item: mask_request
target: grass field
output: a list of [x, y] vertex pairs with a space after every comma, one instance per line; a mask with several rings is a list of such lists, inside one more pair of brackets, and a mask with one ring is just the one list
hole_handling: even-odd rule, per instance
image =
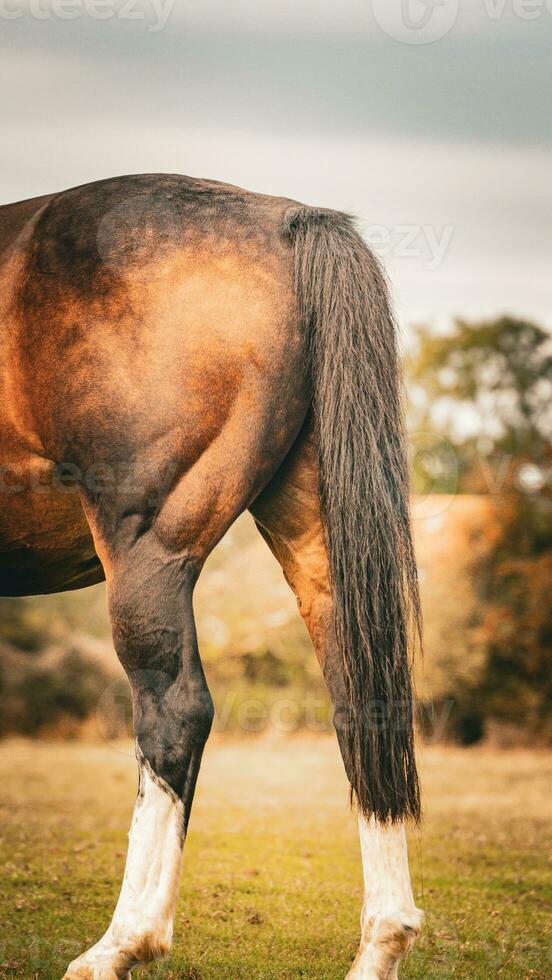
[[[355, 952], [362, 890], [355, 822], [347, 807], [345, 782], [333, 740], [324, 736], [235, 741], [215, 739], [208, 745], [189, 832], [173, 954], [165, 963], [142, 970], [141, 976], [171, 980], [240, 980], [302, 978], [337, 980], [343, 978]], [[427, 816], [422, 830], [411, 835], [411, 861], [417, 902], [428, 913], [424, 936], [402, 971], [405, 978], [516, 978], [552, 978], [552, 884], [550, 871], [552, 754], [428, 748], [421, 750]], [[1, 894], [0, 978], [59, 980], [68, 961], [102, 933], [118, 894], [136, 781], [135, 765], [130, 745], [6, 742], [0, 745], [2, 887]]]

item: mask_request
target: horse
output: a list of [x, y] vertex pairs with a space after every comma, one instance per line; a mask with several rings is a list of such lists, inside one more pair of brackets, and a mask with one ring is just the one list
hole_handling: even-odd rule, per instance
[[107, 179], [0, 208], [0, 593], [9, 597], [78, 589], [105, 579], [114, 646], [131, 688], [139, 784], [121, 893], [104, 937], [69, 965], [64, 980], [130, 980], [130, 971], [165, 954], [171, 945], [182, 855], [200, 762], [213, 719], [213, 706], [199, 654], [192, 605], [193, 589], [207, 556], [240, 514], [248, 508], [296, 597], [332, 699], [335, 728], [359, 824], [364, 883], [360, 946], [348, 980], [392, 980], [419, 933], [423, 914], [413, 902], [404, 825], [420, 818], [420, 794], [414, 747], [411, 654], [419, 629], [419, 599], [409, 513], [409, 480], [397, 331], [383, 271], [348, 215], [207, 180], [157, 174]]

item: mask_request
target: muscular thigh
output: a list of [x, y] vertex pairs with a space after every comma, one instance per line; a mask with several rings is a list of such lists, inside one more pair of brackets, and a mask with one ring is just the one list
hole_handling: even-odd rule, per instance
[[322, 518], [319, 491], [318, 455], [312, 418], [309, 416], [298, 439], [282, 465], [263, 492], [250, 508], [260, 531], [281, 565], [285, 576], [297, 598], [300, 611], [311, 632], [319, 659], [324, 660], [329, 615], [331, 610], [331, 595], [328, 562]]

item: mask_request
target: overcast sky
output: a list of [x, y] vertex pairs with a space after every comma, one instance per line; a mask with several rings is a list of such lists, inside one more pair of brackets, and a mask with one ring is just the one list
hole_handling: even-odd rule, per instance
[[552, 174], [552, 0], [337, 0], [174, 0], [34, 0], [0, 0], [0, 54], [4, 94], [0, 104], [1, 158], [0, 201], [8, 202], [119, 173], [168, 171], [224, 179], [247, 187], [354, 212], [389, 269], [402, 322], [441, 321], [454, 314], [471, 317], [508, 311], [537, 319], [552, 328], [551, 260]]

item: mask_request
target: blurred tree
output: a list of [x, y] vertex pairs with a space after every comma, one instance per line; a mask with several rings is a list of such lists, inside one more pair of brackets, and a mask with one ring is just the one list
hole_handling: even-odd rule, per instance
[[475, 571], [482, 603], [481, 619], [478, 629], [486, 653], [485, 664], [478, 691], [474, 693], [487, 719], [493, 720], [503, 728], [526, 732], [552, 742], [552, 496], [544, 490], [536, 494], [527, 494], [514, 489], [501, 497], [499, 533], [494, 546], [477, 564]]
[[[0, 644], [0, 736], [15, 732], [31, 736], [70, 722], [80, 723], [96, 709], [112, 680], [99, 663], [73, 648], [61, 649], [52, 657], [31, 656]], [[75, 731], [78, 725], [72, 724], [70, 730]]]
[[485, 721], [552, 740], [552, 455], [550, 441], [552, 430], [552, 341], [548, 333], [535, 324], [505, 316], [496, 320], [472, 324], [459, 320], [446, 336], [434, 336], [419, 328], [408, 365], [411, 409], [410, 424], [415, 448], [414, 485], [418, 492], [466, 491], [496, 494], [496, 522], [483, 530], [488, 544], [473, 557], [471, 570], [479, 608], [466, 632], [465, 647], [483, 649], [483, 664], [476, 677], [451, 689], [447, 695], [456, 702], [452, 722], [460, 739], [471, 742], [484, 732]]
[[[520, 467], [523, 461], [541, 465], [548, 460], [552, 422], [552, 339], [540, 326], [504, 315], [496, 320], [472, 323], [458, 319], [446, 335], [435, 335], [422, 328], [417, 328], [413, 350], [407, 361], [409, 385], [410, 425], [415, 452], [414, 479], [416, 489], [453, 492], [458, 488], [478, 491], [499, 492], [513, 461]], [[527, 468], [525, 477], [539, 479]]]
[[74, 634], [86, 634], [109, 643], [112, 638], [105, 597], [105, 586], [101, 584], [82, 590], [56, 594], [12, 598], [0, 597], [0, 640], [30, 654], [41, 652], [46, 647], [54, 643], [68, 643]]
[[51, 618], [46, 614], [41, 603], [33, 597], [22, 597], [17, 599], [9, 598], [0, 598], [0, 639], [20, 649], [30, 653], [36, 652], [42, 649], [55, 637], [56, 631]]

